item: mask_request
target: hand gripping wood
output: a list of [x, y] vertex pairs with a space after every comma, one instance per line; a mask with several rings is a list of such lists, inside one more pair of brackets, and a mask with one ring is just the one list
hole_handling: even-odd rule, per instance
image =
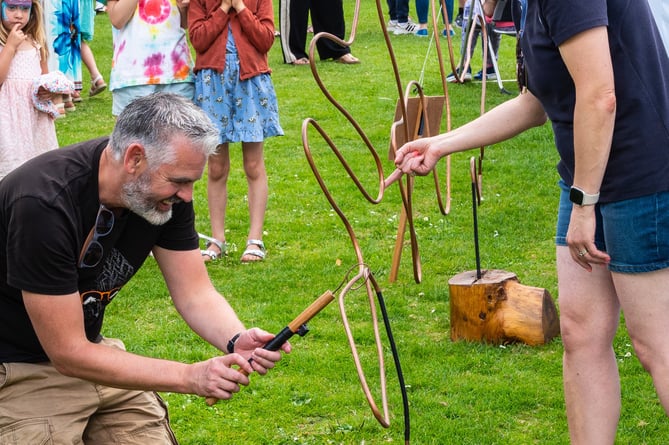
[[[328, 290], [317, 299], [276, 335], [273, 339], [264, 345], [263, 349], [274, 351], [279, 350], [283, 344], [296, 334], [303, 337], [308, 331], [306, 324], [309, 321], [334, 299], [332, 291]], [[218, 401], [216, 398], [208, 397], [206, 402], [210, 407]], [[245, 371], [240, 370], [243, 374], [248, 375]]]

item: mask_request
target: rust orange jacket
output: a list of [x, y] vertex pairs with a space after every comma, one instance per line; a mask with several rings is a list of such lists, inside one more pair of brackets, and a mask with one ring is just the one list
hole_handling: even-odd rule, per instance
[[220, 9], [221, 0], [191, 0], [188, 13], [188, 19], [189, 35], [191, 43], [196, 52], [194, 72], [207, 68], [223, 73], [225, 65], [226, 46], [228, 38], [228, 26], [230, 26], [237, 47], [240, 66], [240, 79], [244, 80], [263, 73], [271, 73], [268, 62], [268, 53], [275, 40], [274, 33], [274, 17], [272, 0], [244, 0], [246, 8], [239, 13], [231, 9], [227, 14]]

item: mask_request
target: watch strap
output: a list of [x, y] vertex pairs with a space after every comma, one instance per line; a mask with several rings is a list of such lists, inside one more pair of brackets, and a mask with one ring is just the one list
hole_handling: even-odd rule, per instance
[[234, 351], [235, 344], [238, 338], [240, 337], [241, 333], [236, 333], [228, 342], [226, 348], [227, 352], [231, 354], [235, 352]]
[[584, 191], [578, 187], [572, 186], [570, 190], [570, 200], [574, 203], [581, 206], [587, 206], [596, 204], [599, 200], [599, 192], [595, 194], [589, 194]]

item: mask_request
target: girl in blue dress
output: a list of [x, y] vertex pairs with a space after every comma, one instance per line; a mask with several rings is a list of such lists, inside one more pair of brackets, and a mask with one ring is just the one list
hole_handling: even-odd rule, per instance
[[227, 181], [230, 169], [229, 143], [241, 142], [244, 169], [248, 184], [248, 200], [250, 224], [245, 250], [241, 258], [242, 262], [262, 261], [266, 252], [262, 237], [268, 193], [268, 181], [264, 162], [263, 147], [265, 138], [284, 134], [279, 122], [277, 101], [268, 66], [268, 53], [274, 41], [274, 16], [272, 0], [191, 0], [189, 12], [189, 37], [196, 52], [195, 69], [195, 103], [203, 109], [220, 130], [220, 143], [217, 154], [208, 159], [208, 200], [212, 233], [203, 255], [205, 261], [214, 260], [227, 253], [225, 222], [227, 198]]

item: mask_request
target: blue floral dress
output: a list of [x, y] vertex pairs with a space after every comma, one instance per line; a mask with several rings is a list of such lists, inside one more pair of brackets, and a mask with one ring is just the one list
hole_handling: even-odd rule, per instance
[[80, 15], [79, 0], [46, 0], [43, 2], [45, 31], [49, 48], [49, 58], [48, 63], [49, 71], [61, 71], [74, 82], [76, 90], [82, 90], [82, 75]]
[[223, 74], [211, 69], [202, 69], [196, 74], [195, 89], [195, 103], [205, 111], [217, 126], [220, 133], [220, 143], [251, 142], [261, 142], [268, 137], [279, 136], [284, 134], [279, 122], [277, 99], [270, 74], [261, 74], [246, 80], [240, 80], [237, 50], [232, 34], [229, 30], [226, 51], [226, 60]]

